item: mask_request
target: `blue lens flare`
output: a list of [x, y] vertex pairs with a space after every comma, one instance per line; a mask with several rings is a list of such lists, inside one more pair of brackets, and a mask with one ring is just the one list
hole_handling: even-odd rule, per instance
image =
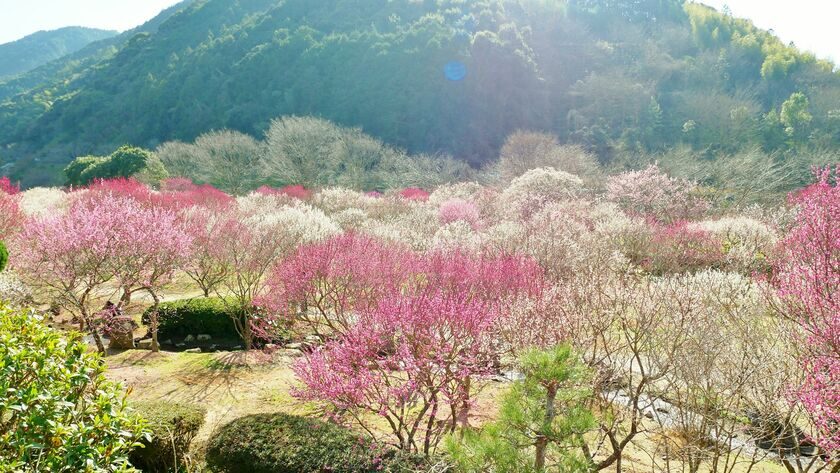
[[444, 69], [444, 73], [446, 78], [451, 81], [461, 81], [465, 78], [467, 74], [467, 70], [466, 65], [459, 61], [450, 61], [445, 65]]

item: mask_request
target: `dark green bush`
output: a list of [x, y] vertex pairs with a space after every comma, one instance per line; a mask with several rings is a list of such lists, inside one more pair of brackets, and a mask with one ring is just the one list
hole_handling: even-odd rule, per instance
[[222, 427], [214, 433], [209, 442], [207, 453], [207, 465], [218, 473], [292, 473], [329, 471], [335, 473], [382, 471], [413, 471], [416, 461], [380, 447], [346, 428], [320, 420], [284, 414], [258, 414], [240, 418]]
[[132, 451], [129, 458], [132, 465], [147, 473], [162, 473], [180, 471], [186, 467], [190, 444], [205, 421], [206, 409], [197, 406], [158, 401], [154, 402], [137, 402], [131, 404], [139, 415], [147, 421], [147, 429], [151, 432], [150, 439], [142, 441], [143, 446]]
[[9, 254], [4, 242], [0, 241], [0, 273], [4, 270], [8, 262]]
[[[219, 339], [234, 340], [239, 338], [228, 307], [221, 298], [208, 298], [184, 299], [161, 303], [159, 307], [159, 323], [158, 336], [160, 340], [184, 338], [188, 335], [206, 334]], [[143, 315], [143, 323], [148, 324], [151, 307]]]

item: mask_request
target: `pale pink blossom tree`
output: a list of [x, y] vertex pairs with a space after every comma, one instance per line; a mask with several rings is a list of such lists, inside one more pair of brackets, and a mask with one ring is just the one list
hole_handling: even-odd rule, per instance
[[[150, 330], [152, 337], [152, 352], [160, 351], [157, 335], [158, 321], [158, 310], [161, 289], [171, 281], [176, 271], [186, 265], [190, 258], [192, 236], [184, 227], [175, 212], [159, 207], [138, 207], [133, 209], [126, 208], [120, 227], [114, 230], [119, 236], [119, 241], [115, 247], [109, 264], [117, 282], [124, 292], [121, 301], [128, 301], [133, 293], [146, 292], [153, 298], [153, 305], [150, 314]], [[90, 209], [95, 212], [99, 206]]]
[[481, 218], [479, 208], [472, 202], [458, 198], [454, 198], [446, 201], [441, 204], [438, 211], [439, 220], [443, 225], [459, 221], [463, 221], [467, 223], [474, 229], [479, 228]]
[[28, 222], [14, 243], [16, 251], [15, 268], [31, 287], [45, 291], [81, 320], [82, 326], [91, 332], [99, 350], [104, 352], [104, 346], [93, 321], [98, 292], [108, 283], [114, 280], [112, 268], [113, 258], [121, 241], [122, 235], [117, 231], [126, 215], [140, 208], [133, 200], [122, 197], [108, 197], [100, 200], [95, 208], [78, 202], [64, 214], [53, 214], [33, 219]]
[[699, 217], [707, 211], [709, 207], [708, 201], [697, 194], [697, 184], [686, 180], [670, 177], [659, 169], [657, 165], [653, 164], [643, 170], [637, 171], [630, 171], [610, 177], [607, 181], [607, 199], [616, 203], [629, 212], [653, 218], [665, 222], [671, 222]]
[[99, 350], [103, 351], [104, 347], [94, 319], [100, 299], [110, 284], [128, 292], [147, 291], [158, 301], [157, 292], [179, 266], [189, 249], [189, 236], [180, 226], [174, 213], [164, 210], [146, 207], [133, 198], [109, 193], [100, 193], [74, 203], [66, 214], [55, 214], [30, 220], [15, 241], [18, 256], [15, 261], [17, 269], [33, 287], [44, 290], [80, 318], [83, 326], [90, 331]]

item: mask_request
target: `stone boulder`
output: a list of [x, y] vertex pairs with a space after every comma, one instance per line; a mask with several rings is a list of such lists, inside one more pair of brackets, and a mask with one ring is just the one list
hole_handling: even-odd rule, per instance
[[134, 331], [138, 326], [130, 316], [119, 315], [110, 318], [108, 325], [107, 335], [110, 341], [109, 346], [112, 349], [131, 349], [135, 348], [134, 337]]

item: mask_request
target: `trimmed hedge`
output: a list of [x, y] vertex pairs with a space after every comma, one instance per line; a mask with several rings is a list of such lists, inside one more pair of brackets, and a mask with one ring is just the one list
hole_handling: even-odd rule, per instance
[[[240, 338], [237, 332], [230, 314], [230, 310], [221, 298], [212, 297], [208, 298], [185, 299], [161, 303], [159, 307], [159, 321], [158, 336], [160, 340], [184, 338], [189, 335], [207, 334], [216, 339], [236, 340]], [[151, 307], [144, 312], [142, 320], [144, 324], [148, 324], [152, 308]]]
[[209, 467], [216, 473], [295, 473], [328, 471], [334, 473], [348, 473], [378, 471], [404, 472], [415, 471], [416, 461], [403, 457], [392, 450], [385, 450], [346, 428], [315, 419], [279, 413], [275, 414], [257, 414], [240, 418], [222, 427], [214, 433], [209, 442], [206, 459]]
[[8, 262], [9, 254], [4, 242], [0, 241], [0, 273], [4, 270]]
[[186, 466], [190, 445], [192, 441], [205, 421], [206, 409], [196, 406], [160, 401], [158, 402], [138, 402], [132, 404], [137, 413], [147, 421], [147, 429], [151, 431], [150, 439], [140, 441], [144, 447], [139, 447], [132, 451], [129, 458], [132, 465], [147, 473], [163, 473], [181, 471]]

